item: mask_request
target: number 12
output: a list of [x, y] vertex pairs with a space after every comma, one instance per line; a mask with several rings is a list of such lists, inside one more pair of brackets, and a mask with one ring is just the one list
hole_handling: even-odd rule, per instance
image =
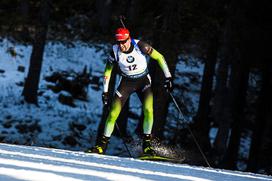
[[137, 69], [137, 65], [136, 64], [132, 64], [134, 65], [128, 66], [130, 71], [135, 70]]

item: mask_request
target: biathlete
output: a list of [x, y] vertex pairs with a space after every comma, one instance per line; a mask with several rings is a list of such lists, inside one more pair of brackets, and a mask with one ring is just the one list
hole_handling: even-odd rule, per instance
[[102, 96], [103, 104], [108, 106], [109, 100], [109, 96], [108, 89], [112, 71], [114, 66], [118, 66], [120, 71], [121, 79], [120, 83], [115, 93], [105, 125], [104, 134], [98, 138], [97, 145], [87, 151], [93, 153], [104, 154], [107, 148], [108, 143], [114, 128], [117, 119], [127, 99], [132, 93], [136, 92], [143, 105], [144, 116], [143, 127], [143, 155], [154, 155], [156, 154], [151, 144], [151, 135], [153, 123], [153, 95], [151, 87], [151, 78], [148, 71], [148, 67], [147, 56], [148, 56], [157, 61], [165, 76], [165, 82], [164, 87], [169, 91], [171, 91], [173, 86], [172, 77], [166, 62], [162, 54], [161, 54], [148, 44], [140, 40], [131, 38], [129, 30], [125, 28], [118, 28], [115, 33], [116, 44], [113, 47], [105, 68], [104, 75], [104, 80], [103, 84], [104, 88]]

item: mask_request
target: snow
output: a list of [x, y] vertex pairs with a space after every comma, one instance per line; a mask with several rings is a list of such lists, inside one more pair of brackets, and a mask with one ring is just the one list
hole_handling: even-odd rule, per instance
[[0, 144], [0, 180], [11, 181], [21, 180], [38, 181], [47, 181], [58, 180], [65, 181], [94, 180], [111, 180], [126, 181], [131, 180], [135, 181], [139, 180], [143, 181], [148, 180], [165, 180], [169, 181], [176, 180], [202, 181], [217, 180], [235, 181], [254, 180], [272, 180], [272, 177], [256, 174], [235, 171], [231, 171], [191, 166], [183, 164], [177, 164], [162, 162], [142, 161], [137, 159], [93, 154], [88, 154], [81, 152], [56, 149], [51, 149], [32, 146], [23, 146], [4, 144]]

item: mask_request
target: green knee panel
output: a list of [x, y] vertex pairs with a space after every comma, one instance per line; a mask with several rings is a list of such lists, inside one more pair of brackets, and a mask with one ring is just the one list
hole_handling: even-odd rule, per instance
[[114, 129], [114, 126], [117, 119], [121, 111], [121, 107], [122, 108], [120, 99], [116, 98], [116, 100], [115, 98], [111, 107], [110, 111], [105, 124], [104, 135], [104, 136], [109, 137], [110, 137]]
[[144, 101], [143, 106], [144, 115], [143, 130], [144, 134], [151, 134], [153, 123], [153, 94], [151, 93], [149, 94], [148, 94]]

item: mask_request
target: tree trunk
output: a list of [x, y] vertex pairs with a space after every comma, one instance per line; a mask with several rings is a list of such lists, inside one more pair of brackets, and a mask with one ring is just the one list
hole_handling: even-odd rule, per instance
[[232, 117], [233, 122], [232, 123], [232, 127], [229, 144], [224, 162], [225, 168], [232, 169], [237, 169], [238, 152], [239, 150], [241, 134], [242, 129], [245, 122], [244, 121], [245, 117], [244, 116], [244, 110], [246, 102], [246, 94], [248, 85], [249, 71], [249, 67], [247, 63], [247, 59], [245, 59], [241, 61], [238, 60], [233, 63], [231, 76], [230, 81], [230, 86], [232, 99], [231, 103]]
[[[224, 27], [222, 37], [221, 60], [219, 63], [218, 67], [215, 92], [214, 103], [212, 110], [212, 115], [213, 113], [215, 123], [218, 127], [218, 129], [214, 143], [213, 148], [213, 153], [214, 161], [217, 166], [221, 167], [222, 161], [224, 157], [226, 152], [229, 135], [231, 124], [231, 117], [230, 96], [230, 92], [228, 84], [230, 67], [230, 63], [233, 58], [231, 51], [233, 51], [232, 46], [233, 42], [232, 41], [233, 35], [232, 28], [232, 19], [229, 16], [228, 18]], [[228, 10], [228, 16], [232, 15], [232, 4]]]
[[220, 62], [218, 68], [217, 80], [216, 87], [214, 102], [214, 104], [212, 110], [214, 118], [215, 123], [218, 127], [218, 129], [213, 146], [213, 154], [215, 164], [220, 167], [221, 162], [226, 152], [230, 128], [231, 125], [230, 120], [230, 107], [228, 98], [229, 96], [227, 85], [228, 74], [229, 66], [227, 58], [223, 58]]
[[22, 95], [23, 95], [26, 102], [34, 104], [38, 104], [37, 99], [38, 91], [40, 76], [42, 65], [44, 49], [46, 41], [46, 37], [47, 33], [48, 25], [49, 20], [50, 8], [49, 4], [51, 3], [50, 0], [44, 0], [41, 5], [40, 22], [36, 27], [35, 39], [33, 44], [33, 48], [30, 60], [30, 64], [28, 74], [25, 82], [23, 91]]
[[209, 134], [210, 126], [209, 114], [210, 112], [210, 102], [212, 95], [213, 77], [214, 77], [216, 61], [217, 60], [218, 44], [218, 38], [216, 34], [215, 36], [217, 37], [213, 37], [210, 43], [210, 47], [208, 49], [208, 53], [207, 57], [205, 61], [205, 64], [203, 76], [201, 88], [200, 99], [198, 107], [198, 111], [195, 118], [195, 126], [197, 135], [200, 145], [204, 150], [205, 151], [209, 151], [211, 147], [210, 142]]
[[232, 1], [233, 8], [233, 12], [232, 17], [233, 27], [232, 31], [234, 34], [232, 38], [233, 43], [235, 43], [235, 48], [232, 53], [232, 54], [236, 56], [232, 59], [231, 67], [230, 86], [231, 106], [232, 120], [232, 125], [230, 139], [224, 163], [226, 169], [237, 169], [238, 154], [240, 146], [241, 133], [245, 123], [245, 115], [244, 111], [246, 104], [246, 99], [248, 83], [249, 73], [249, 63], [251, 59], [248, 53], [247, 48], [248, 36], [246, 18], [244, 12], [246, 10], [247, 2], [245, 1]]
[[[262, 84], [261, 89], [257, 103], [257, 115], [254, 123], [254, 127], [252, 139], [250, 149], [249, 161], [248, 163], [247, 170], [252, 172], [256, 172], [258, 167], [258, 161], [261, 153], [260, 152], [261, 150], [260, 145], [262, 142], [263, 134], [268, 120], [265, 119], [265, 115], [269, 112], [269, 107], [272, 107], [266, 105], [271, 105], [269, 98], [272, 91], [271, 89], [270, 82], [269, 80], [272, 78], [271, 75], [272, 75], [271, 70], [271, 62], [269, 66], [265, 65], [262, 68]], [[269, 91], [269, 87], [270, 85], [270, 89]]]

